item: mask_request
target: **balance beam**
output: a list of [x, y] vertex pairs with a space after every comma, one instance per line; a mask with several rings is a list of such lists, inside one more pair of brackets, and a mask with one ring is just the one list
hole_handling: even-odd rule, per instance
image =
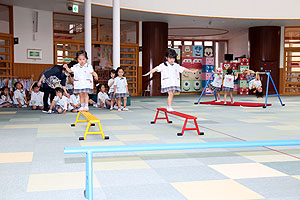
[[93, 200], [93, 174], [92, 161], [93, 153], [121, 152], [147, 151], [175, 150], [201, 149], [222, 148], [231, 148], [254, 147], [277, 146], [293, 146], [300, 145], [300, 140], [272, 140], [268, 141], [253, 141], [231, 142], [227, 142], [205, 143], [189, 143], [167, 144], [158, 144], [136, 145], [132, 145], [110, 146], [104, 146], [82, 147], [64, 147], [64, 154], [71, 154], [86, 153], [86, 188], [84, 191], [84, 196], [89, 200]]

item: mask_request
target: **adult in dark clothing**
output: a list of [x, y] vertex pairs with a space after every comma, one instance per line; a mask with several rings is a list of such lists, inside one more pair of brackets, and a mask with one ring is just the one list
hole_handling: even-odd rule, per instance
[[[57, 87], [61, 87], [64, 91], [64, 95], [68, 97], [69, 97], [69, 95], [66, 89], [66, 80], [67, 76], [65, 75], [66, 71], [63, 65], [54, 65], [54, 66], [42, 72], [39, 78], [38, 85], [44, 93], [43, 104], [44, 102], [44, 111], [48, 111], [49, 108], [48, 99], [50, 93], [50, 102], [52, 102], [52, 101], [55, 96], [55, 88]], [[73, 65], [77, 63], [78, 62], [72, 61], [68, 64], [68, 67], [72, 67]]]

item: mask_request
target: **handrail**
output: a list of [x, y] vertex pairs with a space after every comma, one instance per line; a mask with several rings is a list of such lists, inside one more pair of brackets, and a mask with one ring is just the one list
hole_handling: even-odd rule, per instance
[[300, 145], [300, 140], [272, 140], [268, 141], [250, 141], [230, 142], [226, 142], [204, 143], [190, 143], [168, 144], [157, 144], [135, 145], [131, 145], [109, 146], [103, 146], [81, 147], [65, 147], [64, 152], [66, 154], [86, 153], [88, 152], [95, 153], [118, 152], [141, 151], [148, 151], [171, 150], [175, 150], [196, 149], [219, 148], [229, 148], [250, 147], [273, 146], [282, 146], [280, 145], [287, 146]]

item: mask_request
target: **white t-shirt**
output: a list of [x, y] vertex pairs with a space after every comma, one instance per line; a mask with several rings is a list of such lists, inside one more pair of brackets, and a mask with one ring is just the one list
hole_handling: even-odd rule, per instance
[[[112, 84], [109, 88], [109, 92], [107, 93], [111, 93], [114, 92], [114, 84]], [[108, 86], [115, 81], [114, 80], [113, 78], [112, 78], [108, 80]]]
[[32, 91], [31, 96], [30, 104], [28, 105], [33, 106], [37, 106], [41, 107], [43, 106], [43, 102], [44, 92], [38, 91], [40, 92], [36, 92]]
[[109, 98], [107, 94], [104, 92], [103, 94], [101, 91], [98, 93], [97, 104], [100, 105], [100, 99], [101, 101], [101, 102], [105, 104], [105, 100], [108, 99], [109, 101]]
[[[214, 79], [212, 83], [212, 86], [221, 88], [222, 84], [223, 78], [222, 74], [218, 75], [217, 73], [215, 74], [214, 75]], [[220, 77], [221, 75], [221, 79]]]
[[74, 89], [87, 89], [85, 88], [93, 89], [93, 79], [92, 72], [94, 72], [92, 65], [91, 65], [87, 63], [83, 66], [82, 67], [79, 63], [70, 68], [74, 73]]
[[65, 110], [67, 110], [68, 100], [69, 99], [65, 96], [62, 96], [62, 98], [60, 98], [57, 96], [55, 96], [53, 100], [54, 101], [56, 101], [56, 105], [62, 106], [61, 107]]
[[116, 93], [127, 93], [126, 86], [128, 85], [127, 82], [126, 77], [121, 77], [123, 78], [117, 77], [114, 79], [114, 86], [116, 86]]
[[19, 99], [22, 105], [24, 105], [26, 103], [25, 98], [26, 94], [25, 96], [25, 91], [21, 90], [18, 90], [18, 89], [14, 91], [13, 102], [15, 104], [19, 104], [19, 101], [18, 103], [17, 98]]
[[169, 87], [176, 86], [180, 87], [180, 78], [179, 73], [181, 73], [184, 71], [184, 67], [180, 66], [179, 64], [175, 63], [172, 65], [171, 65], [167, 62], [166, 61], [167, 65], [166, 67], [164, 63], [162, 63], [158, 66], [155, 68], [159, 71], [157, 72], [161, 72], [161, 88], [165, 88]]
[[0, 104], [4, 103], [8, 103], [7, 102], [12, 104], [12, 101], [10, 96], [8, 94], [8, 96], [7, 101], [6, 98], [7, 96], [3, 95], [1, 95]]
[[249, 84], [249, 89], [252, 90], [250, 89], [255, 89], [261, 86], [262, 86], [262, 84], [260, 80], [257, 80], [257, 81], [254, 79], [250, 81]]
[[235, 80], [238, 78], [232, 75], [225, 75], [224, 80], [223, 87], [234, 88], [234, 80]]
[[68, 110], [70, 111], [74, 109], [75, 109], [70, 103], [75, 104], [73, 105], [78, 105], [80, 102], [80, 95], [75, 96], [75, 94], [73, 94], [73, 96], [72, 94], [68, 100], [69, 100], [69, 104]]

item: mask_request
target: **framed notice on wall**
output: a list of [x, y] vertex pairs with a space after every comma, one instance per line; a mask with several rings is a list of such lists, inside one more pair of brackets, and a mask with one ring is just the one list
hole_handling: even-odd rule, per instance
[[27, 58], [30, 59], [42, 59], [42, 50], [40, 49], [27, 49]]

